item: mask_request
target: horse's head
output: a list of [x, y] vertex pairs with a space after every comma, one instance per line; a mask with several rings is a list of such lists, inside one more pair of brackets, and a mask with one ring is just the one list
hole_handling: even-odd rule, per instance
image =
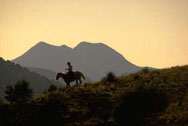
[[56, 78], [57, 81], [61, 76], [61, 73], [57, 73]]
[[56, 78], [57, 81], [60, 77], [64, 78], [65, 74], [66, 73], [57, 73]]

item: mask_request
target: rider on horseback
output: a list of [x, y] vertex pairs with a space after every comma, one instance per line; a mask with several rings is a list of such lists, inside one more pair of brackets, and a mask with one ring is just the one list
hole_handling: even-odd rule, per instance
[[70, 78], [73, 74], [72, 68], [73, 70], [73, 68], [70, 62], [67, 62], [68, 68], [64, 70], [68, 70], [67, 76], [68, 74]]
[[72, 68], [73, 68], [70, 62], [67, 62], [68, 67], [69, 68], [65, 70], [69, 70], [68, 71], [70, 74], [72, 72]]

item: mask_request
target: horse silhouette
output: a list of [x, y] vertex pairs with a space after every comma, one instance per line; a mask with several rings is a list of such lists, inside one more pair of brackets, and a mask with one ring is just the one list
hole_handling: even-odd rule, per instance
[[76, 71], [74, 73], [73, 71], [71, 75], [67, 73], [59, 73], [61, 72], [57, 73], [56, 78], [57, 81], [61, 76], [62, 80], [63, 78], [66, 84], [66, 87], [70, 87], [70, 82], [76, 81], [77, 86], [78, 85], [78, 81], [79, 81], [81, 85], [82, 81], [81, 79], [82, 77], [85, 81], [85, 78], [82, 72]]

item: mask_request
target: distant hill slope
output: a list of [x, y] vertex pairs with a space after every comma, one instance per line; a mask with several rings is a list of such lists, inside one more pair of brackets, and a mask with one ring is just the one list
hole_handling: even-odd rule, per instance
[[[49, 79], [49, 80], [56, 81], [56, 72], [52, 71], [53, 70], [48, 70], [40, 68], [38, 68], [26, 67], [29, 71], [34, 72], [40, 74], [40, 75], [45, 77]], [[66, 83], [61, 79], [59, 80], [58, 81], [58, 82], [64, 85]]]
[[56, 72], [61, 71], [65, 71], [67, 61], [71, 62], [75, 71], [77, 70], [83, 72], [85, 76], [87, 76], [90, 80], [94, 81], [98, 81], [99, 80], [109, 72], [111, 71], [115, 73], [117, 75], [128, 74], [133, 73], [140, 70], [142, 68], [135, 65], [126, 60], [123, 56], [113, 49], [104, 44], [100, 43], [96, 43], [96, 44], [86, 42], [82, 42], [79, 44], [74, 48], [73, 49], [64, 45], [60, 46], [56, 46], [50, 45], [44, 42], [40, 42], [37, 44], [21, 56], [13, 60], [13, 62], [17, 63], [23, 66], [38, 68], [49, 69]]
[[0, 60], [0, 97], [4, 96], [4, 91], [6, 88], [6, 86], [15, 84], [18, 81], [22, 79], [25, 79], [30, 82], [31, 87], [34, 89], [34, 93], [37, 95], [38, 95], [43, 92], [43, 91], [49, 87], [52, 82], [48, 79], [33, 72], [31, 72], [27, 69], [20, 66], [21, 65], [16, 65], [13, 63], [9, 61], [4, 61], [1, 57]]

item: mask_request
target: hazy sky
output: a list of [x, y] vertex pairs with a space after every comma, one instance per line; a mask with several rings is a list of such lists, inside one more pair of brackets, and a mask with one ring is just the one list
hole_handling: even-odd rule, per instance
[[150, 66], [160, 68], [188, 64], [188, 0], [0, 0], [0, 57], [11, 60], [21, 55], [38, 42], [40, 41], [44, 41], [50, 44], [57, 45], [62, 45], [64, 44], [71, 47], [75, 47], [80, 41], [86, 41], [95, 43], [98, 42], [102, 42], [113, 48], [125, 56], [124, 57], [134, 64], [141, 66]]

